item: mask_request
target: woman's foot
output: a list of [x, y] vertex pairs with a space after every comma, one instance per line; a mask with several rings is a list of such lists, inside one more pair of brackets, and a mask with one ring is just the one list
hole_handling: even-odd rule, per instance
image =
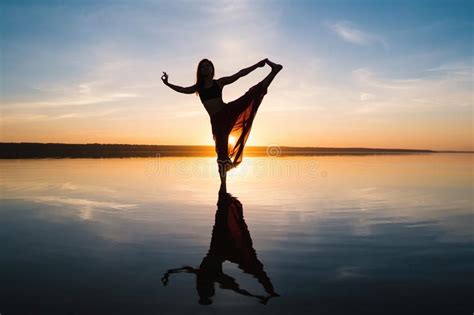
[[272, 72], [273, 71], [279, 72], [283, 67], [282, 65], [278, 64], [275, 63], [271, 61], [267, 58], [266, 61], [268, 65], [272, 68]]
[[229, 157], [224, 160], [224, 165], [226, 172], [227, 172], [234, 168], [234, 166], [233, 162], [230, 157]]

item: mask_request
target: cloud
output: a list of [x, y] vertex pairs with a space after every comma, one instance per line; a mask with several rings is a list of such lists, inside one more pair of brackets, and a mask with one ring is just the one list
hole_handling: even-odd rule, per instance
[[472, 73], [472, 68], [465, 64], [458, 67], [451, 67], [442, 65], [435, 69], [442, 69], [442, 71], [428, 71], [417, 77], [403, 78], [391, 78], [383, 77], [366, 68], [360, 68], [353, 71], [352, 76], [355, 86], [365, 91], [359, 95], [360, 101], [365, 103], [356, 112], [363, 113], [372, 112], [377, 108], [386, 113], [395, 111], [398, 112], [429, 112], [458, 110], [462, 111], [469, 110], [472, 106], [472, 93], [471, 88], [473, 80], [472, 77], [466, 74]]
[[364, 68], [360, 68], [353, 71], [352, 74], [356, 82], [368, 85], [369, 86], [377, 88], [390, 89], [402, 90], [403, 89], [409, 89], [414, 87], [416, 83], [420, 82], [422, 80], [419, 78], [395, 79], [384, 79], [376, 78], [372, 71], [368, 69]]
[[76, 112], [60, 114], [48, 114], [22, 113], [2, 114], [2, 123], [15, 122], [23, 122], [44, 121], [48, 121], [66, 119], [83, 119], [96, 118], [105, 116], [122, 111], [118, 109], [109, 109], [105, 110], [96, 110], [92, 112]]
[[371, 100], [375, 98], [375, 95], [374, 95], [370, 93], [361, 92], [360, 95], [360, 100], [362, 101], [366, 101]]
[[348, 21], [338, 21], [336, 22], [327, 22], [326, 25], [329, 28], [334, 32], [342, 39], [350, 43], [361, 46], [368, 46], [376, 44], [379, 44], [388, 49], [388, 45], [382, 37], [363, 31], [358, 28], [352, 23]]
[[464, 82], [468, 81], [472, 83], [474, 75], [474, 72], [472, 60], [461, 60], [459, 61], [451, 62], [442, 64], [436, 67], [431, 68], [427, 70], [428, 74], [433, 76], [449, 78], [450, 80], [460, 82]]
[[92, 105], [96, 104], [121, 101], [127, 99], [136, 98], [140, 96], [138, 94], [120, 90], [125, 88], [123, 87], [118, 87], [114, 89], [113, 87], [108, 87], [105, 89], [99, 89], [93, 88], [93, 84], [89, 83], [79, 83], [81, 84], [63, 85], [54, 84], [44, 87], [35, 87], [33, 88], [47, 97], [42, 96], [43, 100], [36, 100], [17, 102], [18, 101], [3, 102], [2, 106], [12, 108], [56, 108], [74, 106]]

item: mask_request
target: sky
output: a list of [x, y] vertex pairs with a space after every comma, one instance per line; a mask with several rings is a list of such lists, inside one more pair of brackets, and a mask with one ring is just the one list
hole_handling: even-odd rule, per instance
[[[445, 150], [473, 150], [473, 50], [473, 1], [308, 1], [33, 1], [10, 1], [0, 0], [0, 89], [1, 101], [0, 142], [120, 143], [149, 144], [213, 145], [210, 120], [198, 96], [177, 93], [163, 84], [160, 78], [164, 70], [168, 73], [170, 83], [187, 87], [195, 83], [197, 63], [203, 58], [210, 58], [215, 66], [216, 78], [231, 75], [266, 58], [283, 65], [283, 69], [272, 82], [255, 118], [247, 145], [402, 148]], [[270, 72], [270, 67], [258, 69], [223, 89], [223, 98], [226, 103], [236, 99]]]

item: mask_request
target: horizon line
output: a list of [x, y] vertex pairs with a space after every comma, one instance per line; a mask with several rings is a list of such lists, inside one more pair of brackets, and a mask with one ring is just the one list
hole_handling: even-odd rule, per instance
[[[429, 149], [407, 148], [403, 148], [395, 147], [397, 148], [381, 147], [370, 147], [356, 146], [344, 147], [300, 146], [292, 146], [284, 145], [273, 144], [269, 145], [250, 145], [245, 148], [263, 148], [274, 147], [294, 149], [341, 149], [346, 150], [351, 149], [378, 150], [386, 150], [413, 151], [428, 151], [436, 153], [474, 153], [474, 150], [435, 150]], [[191, 147], [214, 148], [214, 145], [206, 145], [184, 144], [141, 144], [119, 143], [101, 143], [97, 142], [79, 143], [51, 142], [36, 142], [22, 141], [20, 142], [0, 142], [0, 144], [44, 144], [53, 145], [111, 145], [134, 146], [151, 146], [184, 147]]]

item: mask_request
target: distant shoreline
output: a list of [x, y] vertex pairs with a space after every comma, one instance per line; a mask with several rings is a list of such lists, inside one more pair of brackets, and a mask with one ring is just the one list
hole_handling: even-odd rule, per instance
[[[193, 157], [212, 157], [216, 155], [215, 151], [213, 146], [181, 145], [144, 145], [122, 144], [100, 144], [96, 143], [86, 144], [42, 143], [36, 143], [22, 142], [20, 143], [0, 143], [0, 159], [6, 159], [29, 158], [109, 158], [142, 157], [171, 156], [182, 157], [186, 156]], [[447, 153], [474, 153], [471, 151], [441, 151], [409, 149], [365, 148], [358, 147], [342, 148], [318, 147], [262, 146], [250, 146], [245, 149], [245, 156], [301, 156], [324, 155], [369, 155], [414, 154]]]

